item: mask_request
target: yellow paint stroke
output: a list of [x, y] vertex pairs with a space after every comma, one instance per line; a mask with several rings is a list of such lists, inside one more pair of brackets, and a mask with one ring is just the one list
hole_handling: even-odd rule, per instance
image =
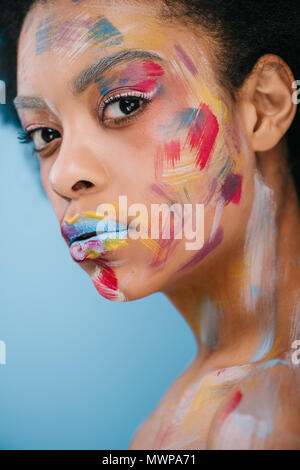
[[188, 420], [190, 417], [196, 413], [204, 406], [205, 402], [210, 401], [212, 397], [214, 391], [221, 387], [221, 384], [215, 385], [215, 376], [208, 376], [204, 377], [198, 390], [185, 416], [184, 421]]
[[105, 217], [105, 215], [97, 213], [98, 212], [90, 211], [84, 211], [83, 213], [82, 211], [82, 216], [88, 218], [94, 218], [99, 220], [103, 220]]
[[126, 248], [124, 247], [128, 246], [128, 241], [124, 240], [116, 239], [109, 239], [111, 240], [106, 240], [104, 243], [104, 248], [108, 251], [113, 251], [122, 248]]
[[[139, 48], [149, 48], [152, 50], [156, 49], [164, 43], [165, 36], [164, 27], [164, 22], [156, 18], [152, 18], [149, 16], [139, 14], [137, 15], [131, 15], [130, 23], [128, 23], [128, 18], [125, 19], [126, 23], [124, 25], [116, 23], [119, 30], [123, 33], [126, 38], [126, 46], [124, 45], [119, 46], [120, 50], [121, 48], [127, 49], [131, 44], [136, 50], [136, 45], [139, 44]], [[142, 35], [141, 32], [141, 23], [142, 25]]]
[[78, 217], [79, 219], [79, 214], [74, 215], [76, 216], [70, 217], [66, 217], [64, 218], [64, 222], [65, 222], [69, 225], [73, 225], [76, 221], [77, 223]]
[[[98, 220], [102, 220], [106, 218], [107, 216], [98, 212], [92, 211], [85, 211], [83, 212], [79, 214], [79, 213], [71, 217], [65, 217], [64, 220], [68, 225], [72, 225], [77, 222], [80, 217], [89, 218], [93, 218]], [[110, 204], [117, 210], [118, 210], [119, 204], [115, 202], [111, 203]]]
[[90, 249], [89, 248], [89, 253], [86, 258], [89, 259], [96, 259], [102, 254], [96, 251], [97, 250]]
[[161, 248], [158, 242], [150, 238], [149, 239], [145, 239], [139, 238], [140, 242], [148, 249], [154, 253], [156, 255], [158, 255], [160, 251]]
[[[106, 251], [112, 251], [126, 247], [128, 244], [128, 242], [124, 240], [112, 239], [104, 242], [104, 247]], [[103, 254], [93, 249], [89, 249], [88, 252], [87, 259], [96, 259]]]
[[[126, 40], [126, 44], [111, 44], [109, 40], [107, 45], [104, 41], [95, 45], [99, 47], [112, 48], [110, 49], [116, 48], [119, 50], [125, 50], [131, 47], [137, 50], [137, 43], [141, 49], [146, 48], [154, 49], [163, 44], [165, 36], [164, 27], [164, 21], [157, 18], [151, 17], [149, 15], [137, 14], [128, 14], [124, 13], [116, 19], [109, 16], [107, 18]], [[97, 18], [99, 15], [99, 5], [87, 5], [82, 8], [83, 14], [87, 17]], [[89, 46], [96, 46], [92, 43], [88, 43]]]
[[228, 108], [222, 100], [218, 98], [214, 95], [212, 93], [204, 83], [202, 79], [201, 80], [198, 76], [193, 79], [192, 85], [192, 89], [194, 87], [193, 100], [195, 96], [201, 96], [201, 101], [208, 105], [213, 113], [215, 114], [219, 121], [220, 117], [223, 121], [223, 123], [228, 123], [230, 120], [230, 114]]
[[282, 342], [281, 337], [277, 337], [272, 347], [272, 348], [266, 356], [265, 356], [259, 361], [257, 362], [261, 363], [266, 361], [272, 359], [282, 351]]

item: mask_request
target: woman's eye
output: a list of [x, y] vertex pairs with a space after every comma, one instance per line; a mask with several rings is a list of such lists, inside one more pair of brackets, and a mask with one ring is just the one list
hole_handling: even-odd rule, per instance
[[42, 150], [52, 141], [61, 137], [61, 134], [57, 131], [53, 129], [44, 127], [45, 128], [40, 128], [35, 130], [29, 131], [28, 135], [30, 139], [34, 142], [36, 152], [37, 151], [38, 152]]
[[122, 98], [119, 98], [110, 103], [105, 106], [103, 114], [103, 121], [109, 121], [111, 120], [116, 121], [120, 120], [121, 121], [125, 118], [129, 117], [135, 114], [140, 111], [142, 107], [146, 104], [146, 100], [142, 98], [136, 97], [126, 97]]

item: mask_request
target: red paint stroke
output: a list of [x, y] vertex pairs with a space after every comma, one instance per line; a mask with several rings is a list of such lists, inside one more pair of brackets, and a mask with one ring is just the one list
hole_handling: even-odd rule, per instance
[[172, 141], [164, 143], [163, 146], [160, 146], [157, 152], [155, 159], [155, 175], [157, 179], [163, 168], [163, 163], [166, 162], [168, 167], [175, 167], [175, 163], [180, 162], [180, 156], [181, 146], [179, 140], [172, 140]]
[[150, 61], [148, 62], [144, 62], [143, 65], [143, 69], [147, 74], [150, 77], [158, 78], [164, 74], [163, 68], [158, 64], [154, 62]]
[[186, 53], [179, 45], [176, 45], [174, 46], [178, 57], [184, 64], [189, 71], [195, 76], [198, 72], [196, 67], [192, 60]]
[[140, 91], [146, 93], [150, 93], [155, 90], [158, 81], [160, 77], [164, 74], [164, 70], [160, 65], [150, 61], [142, 62], [142, 65], [137, 63], [129, 64], [126, 68], [120, 75], [120, 80], [124, 79], [129, 80], [129, 85], [136, 88]]
[[235, 204], [239, 204], [240, 202], [242, 190], [242, 176], [231, 172], [226, 176], [226, 178], [221, 190], [222, 196], [226, 205], [232, 202]]
[[179, 270], [179, 272], [194, 266], [200, 262], [207, 256], [222, 242], [223, 238], [223, 228], [219, 227], [213, 239], [206, 242], [204, 246], [193, 256], [191, 260], [182, 267]]
[[203, 170], [207, 164], [211, 155], [219, 130], [219, 125], [216, 116], [211, 111], [209, 107], [205, 104], [201, 104], [189, 132], [187, 139], [187, 144], [190, 146], [190, 150], [197, 149], [196, 166], [199, 166], [200, 170]]
[[93, 283], [98, 292], [105, 298], [109, 300], [113, 300], [117, 297], [118, 283], [116, 276], [112, 268], [107, 266], [103, 266], [101, 271], [96, 280], [93, 281]]
[[164, 442], [169, 434], [170, 434], [172, 427], [170, 424], [163, 432], [161, 429], [160, 429], [155, 438], [154, 442], [152, 446], [153, 449], [161, 449], [162, 447], [163, 442]]
[[243, 397], [242, 393], [238, 390], [226, 406], [222, 413], [220, 417], [220, 427], [228, 417], [237, 407], [241, 401]]

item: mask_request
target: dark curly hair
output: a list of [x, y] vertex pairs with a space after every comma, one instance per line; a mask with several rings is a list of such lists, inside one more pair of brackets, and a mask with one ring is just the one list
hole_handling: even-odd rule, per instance
[[[201, 25], [212, 39], [213, 43], [219, 45], [215, 49], [215, 53], [219, 76], [223, 84], [231, 93], [233, 97], [249, 75], [260, 57], [268, 53], [277, 54], [290, 66], [295, 78], [300, 78], [300, 0], [265, 0], [261, 2], [252, 0], [162, 0], [163, 14], [169, 18], [175, 17], [183, 22]], [[16, 96], [16, 54], [18, 37], [25, 17], [30, 8], [37, 0], [16, 0], [12, 2], [5, 0], [0, 0], [0, 78], [7, 83], [7, 106], [2, 106], [5, 122], [19, 122], [11, 101]], [[296, 116], [286, 135], [289, 149], [289, 161], [296, 185], [298, 196], [300, 196], [300, 159], [298, 153], [300, 130], [299, 105]]]

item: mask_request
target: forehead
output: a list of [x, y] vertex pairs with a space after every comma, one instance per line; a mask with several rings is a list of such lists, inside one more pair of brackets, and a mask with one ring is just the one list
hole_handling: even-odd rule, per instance
[[[54, 2], [37, 3], [27, 16], [22, 29], [21, 41], [34, 39], [35, 45], [35, 50], [38, 55], [54, 47], [58, 53], [68, 49], [73, 45], [85, 49], [91, 47], [104, 49], [110, 47], [119, 46], [125, 41], [129, 43], [139, 40], [143, 43], [156, 45], [162, 41], [163, 23], [159, 18], [159, 10], [157, 1], [151, 6], [133, 2], [130, 6], [122, 0], [116, 0], [108, 2], [85, 0], [74, 2], [70, 0], [58, 0]], [[72, 55], [77, 55], [75, 50]]]
[[207, 64], [209, 53], [209, 44], [205, 37], [200, 41], [201, 47], [186, 27], [175, 21], [166, 22], [160, 14], [162, 6], [160, 1], [129, 2], [124, 0], [99, 1], [91, 0], [57, 0], [53, 2], [38, 3], [27, 16], [23, 26], [20, 38], [18, 53], [18, 88], [25, 85], [29, 78], [31, 83], [42, 73], [50, 74], [56, 72], [68, 75], [68, 72], [75, 71], [78, 63], [78, 69], [93, 62], [95, 58], [104, 57], [123, 50], [132, 49], [142, 49], [157, 52], [169, 59], [180, 50], [182, 45], [189, 44], [189, 52], [195, 58], [202, 54], [202, 62], [206, 67], [202, 72], [207, 72]]

